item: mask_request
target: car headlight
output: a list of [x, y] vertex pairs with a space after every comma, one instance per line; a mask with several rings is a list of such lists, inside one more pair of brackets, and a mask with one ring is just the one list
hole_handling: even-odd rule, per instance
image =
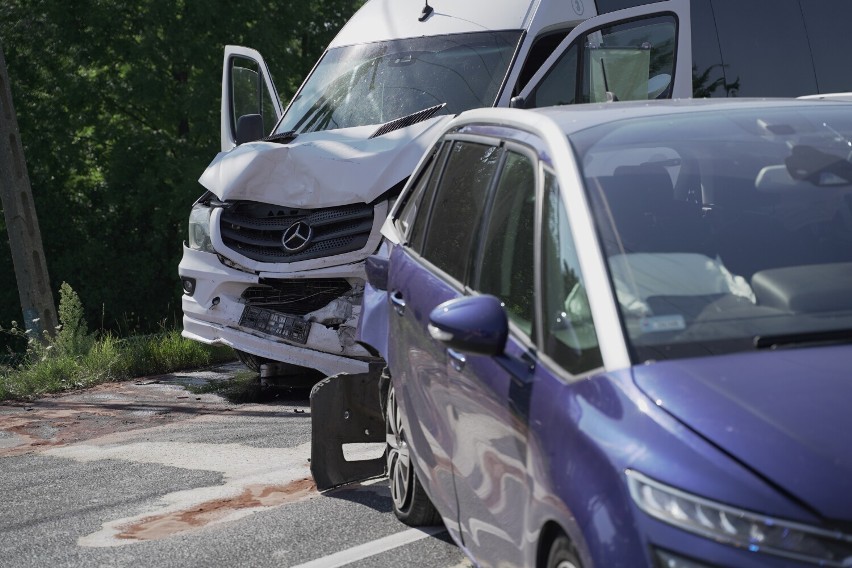
[[192, 249], [205, 252], [215, 252], [210, 236], [210, 218], [212, 210], [209, 206], [201, 203], [197, 203], [192, 208], [189, 219], [188, 232], [188, 246]]
[[753, 552], [770, 554], [826, 566], [845, 567], [852, 563], [852, 536], [799, 523], [778, 519], [728, 506], [693, 495], [655, 481], [636, 471], [626, 470], [631, 497], [644, 512], [664, 522], [722, 543], [746, 549]]

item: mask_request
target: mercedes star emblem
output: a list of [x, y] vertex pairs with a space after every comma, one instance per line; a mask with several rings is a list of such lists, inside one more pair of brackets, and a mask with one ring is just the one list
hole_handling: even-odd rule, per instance
[[313, 236], [313, 231], [310, 225], [303, 221], [297, 221], [285, 230], [281, 240], [283, 248], [288, 252], [295, 253], [304, 250], [310, 243]]

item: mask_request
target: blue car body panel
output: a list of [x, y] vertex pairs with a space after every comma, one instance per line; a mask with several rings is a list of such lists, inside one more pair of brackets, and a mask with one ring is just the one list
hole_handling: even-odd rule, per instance
[[[441, 243], [448, 229], [422, 199], [408, 208], [422, 216], [404, 215], [410, 233], [387, 235], [387, 271], [378, 278], [387, 286], [382, 301], [365, 300], [365, 323], [387, 316], [385, 355], [411, 450], [413, 467], [453, 538], [480, 566], [541, 566], [556, 533], [565, 532], [582, 567], [627, 568], [670, 565], [662, 558], [669, 553], [688, 562], [677, 566], [747, 568], [820, 565], [852, 566], [852, 413], [852, 356], [844, 302], [832, 313], [821, 308], [808, 315], [832, 333], [814, 336], [813, 328], [785, 328], [797, 315], [794, 309], [766, 309], [766, 298], [738, 297], [736, 311], [708, 303], [706, 314], [639, 310], [640, 296], [626, 296], [610, 273], [560, 288], [548, 284], [547, 231], [564, 237], [545, 208], [536, 216], [535, 280], [520, 280], [524, 291], [533, 286], [535, 316], [532, 322], [486, 278], [498, 273], [508, 283], [516, 273], [485, 263], [487, 246], [471, 246], [470, 262], [437, 266], [441, 259], [411, 227], [425, 217]], [[576, 180], [563, 175], [561, 202], [542, 200], [546, 179], [537, 186], [537, 207], [564, 207], [580, 253], [601, 246], [597, 232], [577, 230], [580, 206], [565, 189]], [[773, 162], [748, 189], [758, 184], [770, 197], [794, 184], [768, 185], [781, 166]], [[482, 134], [472, 117], [466, 131], [445, 133], [452, 144], [488, 135], [508, 137], [504, 131]], [[594, 342], [584, 343], [581, 292], [593, 300], [586, 305], [596, 322]], [[581, 368], [575, 365], [589, 345], [606, 347], [602, 357]], [[652, 265], [638, 276], [665, 284], [678, 278], [677, 270], [657, 274]], [[540, 174], [571, 161], [567, 153], [549, 164], [538, 151]], [[459, 187], [441, 179], [435, 194], [454, 196]], [[546, 341], [574, 333], [565, 350], [556, 350]], [[664, 297], [728, 296], [676, 290]], [[486, 221], [476, 220], [470, 229], [486, 242]], [[579, 255], [583, 272], [594, 275], [595, 262]], [[620, 303], [610, 322], [600, 303]], [[712, 335], [739, 316], [746, 324]], [[752, 324], [757, 328], [765, 341], [753, 341]], [[614, 161], [622, 157], [620, 149], [603, 156]], [[361, 334], [382, 335], [379, 325]], [[797, 282], [799, 295], [812, 289]], [[794, 197], [813, 196], [807, 187]], [[837, 266], [845, 275], [852, 262]], [[813, 265], [795, 265], [802, 274]], [[595, 230], [602, 220], [589, 216]], [[705, 255], [711, 267], [721, 262]], [[668, 166], [685, 167], [676, 159]]]
[[847, 434], [852, 428], [852, 414], [848, 411], [852, 396], [852, 351], [846, 346], [794, 349], [670, 361], [635, 368], [636, 382], [649, 396], [681, 421], [739, 460], [746, 462], [763, 476], [815, 508], [817, 513], [828, 519], [843, 519], [852, 511], [852, 455]]

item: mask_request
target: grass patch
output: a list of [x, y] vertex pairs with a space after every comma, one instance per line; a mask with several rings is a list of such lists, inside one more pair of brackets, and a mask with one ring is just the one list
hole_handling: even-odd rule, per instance
[[230, 348], [209, 346], [180, 337], [180, 330], [165, 330], [156, 334], [121, 339], [109, 333], [99, 334], [89, 333], [83, 319], [79, 296], [64, 282], [60, 290], [60, 325], [53, 336], [35, 337], [29, 330], [21, 330], [14, 321], [11, 328], [0, 331], [27, 340], [26, 353], [8, 357], [8, 364], [0, 363], [0, 401], [13, 399], [26, 400], [45, 394], [84, 388], [101, 383], [206, 366], [235, 359], [235, 354]]

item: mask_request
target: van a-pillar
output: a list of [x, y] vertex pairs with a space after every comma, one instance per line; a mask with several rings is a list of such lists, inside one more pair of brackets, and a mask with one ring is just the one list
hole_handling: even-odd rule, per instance
[[25, 329], [32, 330], [36, 337], [42, 338], [45, 331], [53, 336], [58, 322], [50, 285], [40, 232], [15, 112], [12, 102], [11, 89], [3, 49], [0, 45], [0, 203], [2, 203], [22, 310]]

